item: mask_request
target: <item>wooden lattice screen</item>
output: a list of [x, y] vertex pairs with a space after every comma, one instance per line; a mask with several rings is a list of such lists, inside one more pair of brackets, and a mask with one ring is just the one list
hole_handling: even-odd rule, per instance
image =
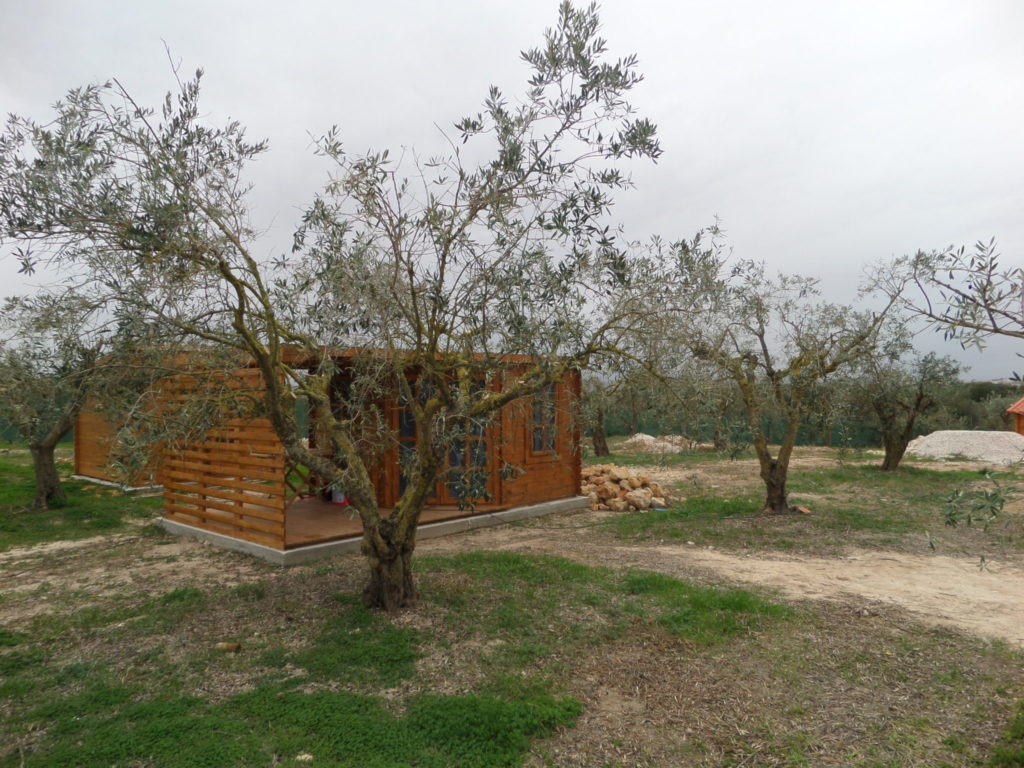
[[161, 476], [165, 490], [165, 518], [177, 522], [284, 550], [286, 491], [286, 461], [283, 447], [267, 419], [229, 419], [222, 426], [209, 431], [206, 441], [179, 452], [164, 454]]

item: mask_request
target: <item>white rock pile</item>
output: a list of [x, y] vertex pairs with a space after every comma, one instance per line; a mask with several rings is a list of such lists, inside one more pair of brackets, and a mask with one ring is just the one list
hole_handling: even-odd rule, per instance
[[945, 430], [918, 437], [908, 445], [907, 456], [939, 459], [962, 458], [997, 465], [1010, 465], [1024, 461], [1024, 436], [1014, 432], [971, 430]]
[[649, 476], [635, 473], [613, 465], [595, 465], [582, 470], [582, 493], [590, 498], [591, 510], [633, 511], [654, 508], [663, 508], [667, 506], [668, 493], [658, 483], [650, 480]]
[[697, 449], [702, 446], [696, 441], [681, 435], [666, 435], [657, 437], [642, 433], [637, 433], [624, 442], [624, 446], [639, 451], [655, 453], [678, 453], [684, 451]]

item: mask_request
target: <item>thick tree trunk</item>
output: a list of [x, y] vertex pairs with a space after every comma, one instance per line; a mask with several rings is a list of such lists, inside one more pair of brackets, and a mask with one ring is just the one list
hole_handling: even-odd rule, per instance
[[393, 612], [413, 603], [416, 597], [412, 566], [412, 557], [415, 546], [415, 527], [411, 528], [413, 535], [404, 537], [408, 541], [399, 541], [398, 530], [391, 520], [383, 517], [374, 530], [364, 528], [362, 552], [367, 559], [369, 577], [363, 593], [363, 601], [367, 606]]
[[[417, 434], [425, 437], [417, 441], [416, 460], [407, 486], [396, 506], [388, 516], [361, 514], [364, 530], [361, 551], [367, 559], [369, 578], [363, 593], [364, 602], [367, 606], [391, 612], [414, 603], [417, 595], [413, 578], [412, 557], [415, 547], [418, 521], [424, 506], [434, 490], [444, 459], [444, 452], [432, 438], [433, 425], [427, 417], [417, 422]], [[372, 486], [364, 490], [364, 494], [374, 494]]]
[[36, 491], [33, 503], [34, 508], [41, 511], [47, 510], [52, 503], [62, 503], [65, 499], [64, 494], [56, 468], [54, 455], [55, 445], [35, 444], [30, 447], [33, 463], [36, 485]]
[[598, 407], [594, 415], [594, 420], [591, 433], [591, 438], [595, 456], [600, 457], [609, 456], [611, 452], [608, 445], [604, 428], [604, 410]]
[[767, 471], [762, 471], [762, 475], [766, 488], [766, 499], [761, 513], [772, 515], [793, 513], [788, 503], [788, 494], [786, 488], [786, 483], [788, 471], [788, 466], [781, 465], [777, 459], [770, 459]]
[[900, 436], [894, 436], [887, 435], [883, 436], [884, 451], [885, 451], [881, 471], [895, 471], [898, 467], [906, 451], [909, 441]]

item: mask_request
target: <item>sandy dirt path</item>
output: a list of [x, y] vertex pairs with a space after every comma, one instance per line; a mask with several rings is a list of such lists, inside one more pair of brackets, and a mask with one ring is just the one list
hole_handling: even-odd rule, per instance
[[644, 568], [684, 578], [699, 575], [706, 579], [771, 588], [790, 599], [839, 601], [870, 612], [872, 603], [899, 607], [917, 622], [953, 628], [979, 636], [1024, 646], [1024, 558], [983, 562], [978, 559], [860, 550], [835, 558], [770, 553], [740, 554], [685, 545], [626, 545], [590, 534], [585, 528], [548, 530], [538, 527], [489, 529], [422, 543], [419, 551], [459, 551], [471, 548], [543, 552], [572, 558], [595, 565]]
[[[758, 586], [775, 590], [788, 599], [837, 601], [863, 611], [882, 605], [898, 607], [914, 620], [1024, 646], [1024, 556], [1008, 556], [984, 562], [976, 558], [855, 549], [838, 558], [765, 552], [749, 553], [723, 551], [684, 544], [625, 544], [594, 527], [595, 515], [587, 513], [545, 519], [526, 526], [501, 526], [420, 542], [417, 551], [451, 553], [475, 549], [540, 552], [563, 556], [594, 565], [643, 568], [687, 579]], [[240, 583], [265, 577], [275, 569], [256, 560], [183, 539], [148, 541], [132, 535], [123, 534], [9, 550], [0, 554], [0, 573], [5, 593], [26, 595], [42, 583], [104, 595], [132, 583], [137, 589], [164, 591], [180, 584], [200, 581]], [[0, 608], [0, 620], [22, 619], [47, 610], [45, 602], [16, 600]], [[362, 567], [358, 555], [351, 555], [354, 569]]]

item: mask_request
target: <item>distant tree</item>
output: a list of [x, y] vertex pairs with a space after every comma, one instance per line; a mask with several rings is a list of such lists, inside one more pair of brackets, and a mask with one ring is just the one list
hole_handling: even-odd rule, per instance
[[[481, 111], [458, 122], [450, 153], [403, 168], [385, 152], [350, 157], [332, 131], [318, 145], [333, 166], [332, 179], [303, 218], [292, 255], [272, 264], [260, 259], [247, 208], [245, 167], [266, 145], [248, 142], [237, 123], [214, 129], [201, 120], [198, 77], [167, 98], [159, 115], [138, 106], [118, 83], [71, 92], [47, 126], [13, 118], [0, 144], [0, 223], [8, 238], [36, 245], [22, 251], [24, 265], [39, 257], [77, 265], [153, 321], [253, 360], [266, 385], [262, 404], [291, 462], [308, 467], [333, 487], [344, 489], [361, 518], [368, 577], [363, 599], [370, 605], [394, 610], [415, 599], [412, 560], [418, 518], [439, 477], [459, 471], [447, 465], [448, 448], [468, 430], [480, 430], [507, 404], [545, 392], [550, 385], [602, 355], [619, 354], [632, 330], [652, 310], [635, 297], [647, 265], [618, 244], [605, 220], [614, 192], [630, 185], [618, 164], [627, 158], [656, 158], [660, 151], [651, 122], [635, 117], [626, 96], [641, 80], [634, 57], [608, 62], [594, 6], [578, 10], [565, 2], [543, 45], [522, 54], [532, 73], [523, 99], [513, 102], [492, 86]], [[361, 434], [372, 414], [366, 393], [383, 384], [400, 388], [418, 439], [404, 461], [405, 489], [390, 515], [379, 509]], [[347, 392], [331, 386], [339, 369], [325, 349], [364, 347], [358, 386]], [[304, 444], [295, 416], [296, 397], [306, 400], [321, 432], [316, 451]], [[509, 353], [529, 362], [513, 375], [508, 372]], [[467, 501], [480, 496], [479, 482], [468, 482]]]
[[36, 487], [33, 506], [40, 511], [64, 501], [64, 496], [55, 462], [55, 448], [70, 432], [87, 398], [103, 395], [107, 397], [122, 396], [145, 368], [147, 354], [141, 353], [133, 329], [122, 319], [108, 313], [105, 303], [76, 292], [66, 292], [58, 295], [44, 293], [33, 296], [7, 299], [0, 311], [0, 418], [11, 424], [26, 443], [32, 456]]
[[931, 252], [919, 251], [912, 256], [905, 256], [878, 268], [874, 276], [875, 285], [891, 297], [897, 297], [907, 311], [924, 319], [944, 333], [947, 338], [957, 340], [966, 345], [982, 346], [986, 338], [994, 334], [1024, 340], [1024, 267], [1003, 264], [994, 239], [986, 243], [980, 241], [971, 249], [950, 247], [944, 250]]
[[584, 434], [590, 437], [592, 448], [596, 457], [605, 457], [611, 454], [605, 430], [605, 421], [606, 413], [614, 385], [606, 383], [600, 378], [596, 376], [588, 376], [583, 379], [582, 388], [582, 401], [580, 411]]
[[[818, 293], [814, 279], [786, 276], [770, 279], [762, 262], [727, 260], [712, 230], [710, 244], [705, 244], [703, 234], [692, 241], [676, 243], [668, 249], [678, 268], [678, 280], [673, 301], [671, 333], [696, 361], [714, 368], [737, 386], [766, 491], [763, 513], [780, 514], [791, 512], [786, 485], [790, 461], [801, 423], [814, 406], [810, 396], [815, 386], [842, 368], [852, 364], [870, 350], [886, 311], [871, 313], [814, 300]], [[773, 453], [763, 422], [772, 407], [785, 425], [781, 444]]]
[[893, 328], [888, 338], [859, 360], [852, 386], [852, 399], [860, 411], [871, 413], [882, 439], [884, 454], [882, 471], [893, 471], [897, 469], [911, 440], [916, 436], [921, 419], [937, 410], [955, 393], [962, 368], [955, 360], [930, 353], [923, 355], [916, 352], [903, 324]]

